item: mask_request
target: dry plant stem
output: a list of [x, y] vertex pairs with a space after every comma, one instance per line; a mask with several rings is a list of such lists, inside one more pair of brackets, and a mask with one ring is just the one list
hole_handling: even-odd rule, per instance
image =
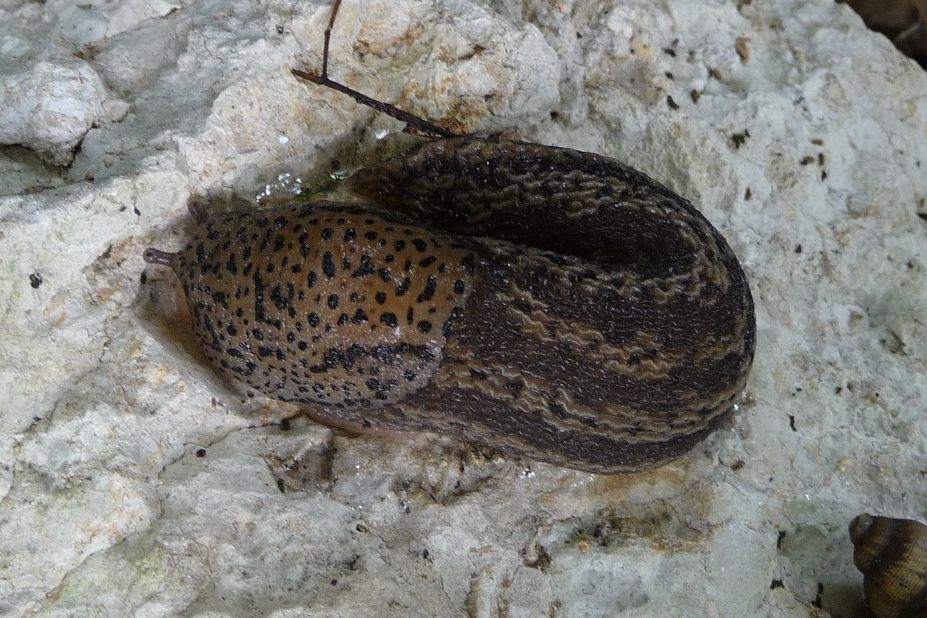
[[405, 122], [415, 129], [426, 135], [442, 137], [460, 137], [455, 133], [451, 132], [392, 105], [372, 98], [326, 77], [296, 69], [291, 69], [292, 74], [301, 79], [338, 91], [351, 97], [361, 104], [399, 120]]
[[458, 137], [458, 135], [399, 108], [391, 104], [374, 99], [338, 82], [331, 80], [328, 76], [328, 68], [330, 37], [337, 14], [342, 0], [336, 0], [333, 4], [329, 23], [324, 33], [323, 56], [322, 70], [321, 75], [297, 69], [291, 69], [291, 73], [298, 78], [338, 91], [351, 97], [361, 104], [406, 123], [411, 127], [426, 135], [442, 137]]
[[337, 14], [340, 8], [341, 0], [334, 0], [330, 16], [329, 23], [324, 33], [323, 61], [322, 74], [323, 78], [327, 79], [328, 73], [328, 53], [331, 34]]

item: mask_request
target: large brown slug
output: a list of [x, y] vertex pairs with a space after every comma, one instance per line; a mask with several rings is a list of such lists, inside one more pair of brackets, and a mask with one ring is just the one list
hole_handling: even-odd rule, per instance
[[194, 331], [207, 357], [223, 372], [274, 398], [311, 407], [316, 415], [373, 428], [437, 432], [492, 446], [501, 451], [581, 470], [614, 473], [652, 468], [683, 454], [715, 428], [730, 411], [746, 380], [754, 354], [755, 320], [750, 290], [738, 261], [719, 232], [687, 201], [636, 170], [603, 156], [527, 143], [474, 137], [428, 141], [389, 161], [359, 170], [348, 183], [365, 204], [295, 202], [247, 212], [212, 215], [193, 210], [200, 222], [191, 241], [177, 254], [147, 249], [146, 262], [169, 265], [182, 282], [194, 320]]

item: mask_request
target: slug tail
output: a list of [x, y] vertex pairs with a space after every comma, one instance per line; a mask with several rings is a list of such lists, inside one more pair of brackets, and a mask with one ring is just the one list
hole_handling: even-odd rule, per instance
[[473, 139], [432, 141], [412, 149], [406, 156], [360, 170], [348, 184], [358, 194], [466, 239], [479, 258], [475, 268], [472, 293], [451, 330], [438, 373], [409, 403], [427, 408], [452, 408], [454, 432], [478, 442], [491, 442], [502, 451], [587, 470], [616, 473], [653, 468], [688, 451], [729, 415], [747, 380], [755, 345], [754, 307], [745, 276], [728, 244], [692, 204], [639, 172], [606, 157], [525, 143]]

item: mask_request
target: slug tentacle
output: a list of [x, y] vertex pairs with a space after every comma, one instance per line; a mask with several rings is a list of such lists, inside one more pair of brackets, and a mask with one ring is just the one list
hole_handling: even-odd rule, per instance
[[147, 263], [152, 264], [156, 264], [170, 267], [172, 265], [172, 261], [177, 254], [175, 253], [166, 252], [153, 248], [147, 248], [143, 253], [143, 260]]

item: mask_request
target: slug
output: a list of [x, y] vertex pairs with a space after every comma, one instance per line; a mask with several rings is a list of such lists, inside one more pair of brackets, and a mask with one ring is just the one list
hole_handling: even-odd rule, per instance
[[750, 371], [755, 345], [755, 316], [749, 287], [738, 261], [723, 237], [689, 202], [638, 171], [600, 155], [516, 141], [465, 137], [429, 140], [388, 161], [364, 167], [347, 180], [359, 203], [293, 201], [254, 211], [213, 214], [190, 208], [198, 222], [193, 238], [176, 254], [148, 248], [144, 261], [171, 267], [181, 282], [193, 317], [193, 330], [207, 358], [222, 372], [275, 399], [303, 404], [321, 417], [375, 429], [436, 432], [487, 445], [505, 453], [601, 474], [652, 469], [685, 453], [729, 415]]
[[852, 520], [849, 527], [849, 532], [854, 548], [854, 563], [864, 576], [864, 594], [868, 606], [875, 618], [917, 618], [927, 616], [927, 525], [913, 520], [861, 514]]

